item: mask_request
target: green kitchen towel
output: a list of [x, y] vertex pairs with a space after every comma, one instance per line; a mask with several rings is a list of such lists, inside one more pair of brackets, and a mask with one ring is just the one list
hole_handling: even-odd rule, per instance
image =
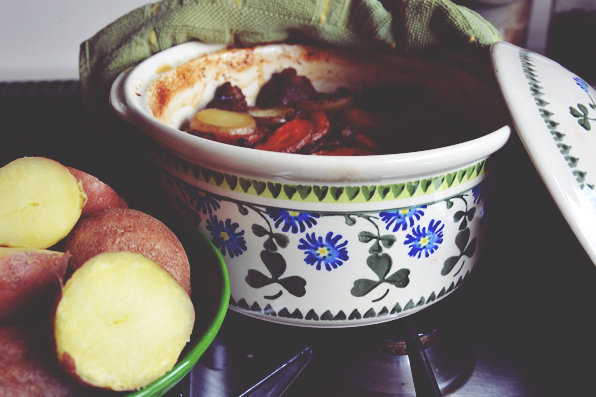
[[96, 128], [107, 130], [113, 117], [108, 100], [110, 86], [119, 73], [158, 52], [178, 44], [192, 40], [213, 43], [225, 43], [242, 45], [287, 40], [307, 40], [345, 47], [360, 48], [372, 48], [404, 54], [417, 54], [436, 50], [457, 52], [462, 51], [482, 52], [501, 38], [497, 29], [472, 10], [456, 5], [448, 0], [165, 0], [137, 8], [109, 25], [81, 45], [80, 54], [80, 74], [85, 108]]

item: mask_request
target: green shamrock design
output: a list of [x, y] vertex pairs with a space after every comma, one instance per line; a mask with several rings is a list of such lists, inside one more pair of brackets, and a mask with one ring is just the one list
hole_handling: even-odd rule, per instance
[[[391, 256], [386, 253], [371, 255], [367, 258], [367, 264], [372, 271], [378, 276], [378, 280], [362, 279], [355, 280], [351, 293], [354, 297], [362, 297], [366, 295], [382, 284], [387, 283], [398, 288], [405, 288], [409, 283], [409, 279], [410, 269], [401, 269], [388, 276], [393, 265]], [[373, 303], [382, 299], [389, 293], [389, 287], [384, 294], [379, 298], [375, 299]]]
[[[281, 278], [286, 270], [287, 266], [286, 262], [282, 255], [276, 252], [272, 252], [267, 250], [262, 250], [260, 256], [262, 261], [271, 275], [271, 278], [258, 271], [253, 269], [249, 269], [245, 280], [249, 286], [258, 289], [273, 284], [278, 284], [291, 294], [297, 297], [301, 297], [305, 295], [306, 291], [306, 280], [298, 276], [292, 276]], [[264, 296], [265, 299], [273, 300], [278, 298], [284, 293], [281, 289], [277, 294], [270, 296]]]

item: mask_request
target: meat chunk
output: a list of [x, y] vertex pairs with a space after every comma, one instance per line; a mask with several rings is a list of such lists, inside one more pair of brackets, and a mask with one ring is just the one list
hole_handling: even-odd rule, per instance
[[208, 103], [207, 108], [214, 108], [238, 112], [248, 112], [248, 106], [245, 97], [240, 88], [233, 86], [230, 82], [226, 82], [217, 88], [215, 94], [214, 99]]
[[279, 73], [273, 74], [271, 78], [266, 84], [262, 86], [259, 94], [256, 99], [256, 105], [261, 108], [271, 108], [279, 106], [288, 106], [295, 102], [310, 99], [316, 95], [316, 91], [311, 82], [307, 77], [297, 75], [297, 71], [292, 68], [288, 68]]

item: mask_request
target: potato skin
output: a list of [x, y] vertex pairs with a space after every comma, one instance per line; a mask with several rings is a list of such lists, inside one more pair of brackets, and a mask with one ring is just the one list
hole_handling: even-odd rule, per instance
[[47, 336], [51, 332], [48, 321], [44, 319], [0, 326], [0, 395], [4, 397], [71, 397], [84, 395], [89, 396], [87, 392], [65, 375], [56, 364], [54, 355]]
[[172, 275], [190, 296], [191, 292], [190, 275], [190, 267], [187, 255], [181, 243], [173, 232], [165, 225], [155, 218], [142, 212], [126, 208], [110, 208], [94, 214], [80, 221], [66, 239], [64, 250], [71, 254], [70, 266], [75, 270], [82, 266], [86, 261], [99, 254], [105, 252], [127, 251], [139, 253], [156, 262]]
[[19, 318], [34, 316], [47, 309], [56, 296], [60, 293], [63, 281], [68, 265], [70, 254], [45, 250], [20, 249], [0, 247], [0, 324], [9, 322]]
[[108, 208], [128, 208], [127, 203], [109, 186], [92, 175], [71, 167], [67, 167], [71, 173], [80, 181], [87, 196], [87, 200], [82, 210], [80, 219], [82, 219]]

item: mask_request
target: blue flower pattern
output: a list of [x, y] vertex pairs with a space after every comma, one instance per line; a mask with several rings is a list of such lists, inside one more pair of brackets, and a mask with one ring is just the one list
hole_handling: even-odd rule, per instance
[[472, 190], [472, 194], [474, 198], [474, 204], [477, 204], [483, 200], [485, 196], [486, 192], [486, 188], [484, 183], [481, 183], [473, 188]]
[[275, 227], [278, 229], [283, 222], [282, 232], [286, 232], [290, 231], [294, 234], [305, 232], [307, 226], [309, 228], [317, 224], [316, 218], [321, 216], [317, 213], [300, 212], [270, 207], [266, 209], [267, 214], [275, 221]]
[[[410, 281], [410, 268], [400, 268], [399, 255], [408, 256], [416, 261], [433, 255], [443, 245], [445, 224], [433, 217], [426, 205], [422, 205], [376, 212], [358, 212], [342, 214], [309, 212], [256, 205], [218, 196], [173, 178], [170, 187], [174, 182], [182, 196], [176, 197], [178, 207], [182, 204], [191, 209], [184, 214], [198, 225], [202, 224], [211, 241], [221, 254], [230, 258], [240, 257], [248, 250], [244, 232], [225, 206], [231, 204], [237, 206], [239, 215], [246, 216], [252, 211], [260, 215], [261, 221], [251, 224], [252, 235], [262, 239], [263, 248], [260, 254], [265, 269], [252, 269], [255, 265], [249, 262], [243, 262], [249, 267], [245, 281], [251, 288], [260, 288], [271, 285], [279, 285], [279, 293], [266, 295], [263, 299], [276, 300], [285, 292], [304, 297], [308, 289], [307, 281], [287, 268], [285, 255], [297, 255], [283, 250], [293, 247], [304, 254], [304, 262], [318, 272], [324, 269], [330, 272], [344, 266], [349, 259], [349, 243], [359, 243], [370, 244], [366, 264], [372, 271], [371, 276], [356, 280], [350, 292], [354, 297], [364, 297], [375, 291], [379, 291], [372, 302], [377, 302], [388, 296], [389, 288], [406, 288]], [[449, 211], [457, 201], [464, 205], [454, 212], [453, 222], [459, 223], [456, 236], [447, 235], [447, 240], [455, 239], [455, 244], [460, 253], [446, 259], [440, 274], [446, 276], [453, 272], [457, 275], [465, 262], [464, 257], [472, 258], [476, 249], [476, 238], [471, 238], [468, 224], [477, 212], [483, 211], [490, 184], [485, 182], [474, 187], [466, 193], [449, 198], [436, 204], [445, 203]], [[323, 217], [343, 216], [347, 225], [353, 226], [357, 223], [364, 226], [368, 221], [374, 228], [361, 229], [354, 241], [334, 232], [316, 227]], [[227, 215], [218, 219], [220, 210]], [[199, 217], [198, 213], [205, 214], [207, 219]], [[386, 288], [385, 294], [380, 290], [381, 286]], [[388, 232], [382, 233], [383, 225]], [[394, 244], [401, 240], [402, 244]]]
[[191, 206], [192, 204], [196, 210], [205, 214], [211, 214], [220, 208], [220, 200], [209, 194], [201, 191], [195, 188], [191, 185], [188, 184], [184, 186], [185, 191], [189, 198]]
[[[255, 211], [272, 220], [271, 226], [285, 233], [291, 233], [300, 237], [296, 247], [304, 253], [304, 262], [318, 271], [324, 269], [330, 272], [342, 266], [349, 260], [348, 249], [348, 240], [341, 235], [328, 231], [324, 237], [307, 231], [317, 225], [317, 221], [323, 216], [319, 213], [284, 209], [273, 207], [250, 207]], [[395, 240], [398, 232], [405, 232], [402, 241], [404, 246], [408, 246], [407, 255], [412, 258], [428, 258], [439, 249], [444, 239], [443, 233], [445, 225], [439, 220], [431, 219], [425, 228], [422, 223], [428, 205], [420, 205], [411, 207], [379, 212], [377, 217], [392, 235], [377, 235], [378, 243], [388, 248], [392, 246], [391, 239]], [[213, 244], [225, 256], [232, 258], [238, 257], [247, 251], [247, 243], [244, 237], [245, 233], [233, 219], [219, 219], [217, 213], [221, 206], [221, 198], [186, 184], [183, 189], [189, 204], [199, 212], [209, 216], [205, 221], [205, 227]], [[266, 236], [276, 244], [264, 246], [267, 250], [276, 251], [273, 245], [283, 248], [287, 245], [282, 239], [283, 235], [276, 233], [271, 229], [261, 227], [258, 236]], [[474, 205], [479, 205], [484, 201], [488, 188], [484, 182], [470, 190]], [[364, 217], [370, 220], [376, 218], [371, 214]], [[371, 241], [369, 236], [374, 235], [369, 233], [364, 240]], [[256, 225], [253, 225], [253, 233], [257, 235]], [[392, 279], [392, 274], [388, 279]]]
[[222, 255], [228, 255], [232, 258], [242, 255], [247, 249], [246, 241], [243, 236], [244, 234], [244, 230], [237, 231], [239, 224], [237, 223], [232, 223], [232, 219], [227, 219], [225, 221], [218, 220], [218, 216], [211, 216], [206, 222], [206, 229], [210, 232], [212, 243], [221, 251]]
[[589, 94], [589, 90], [588, 89], [589, 85], [585, 81], [578, 77], [574, 77], [573, 79], [580, 88], [582, 88], [582, 90]]
[[385, 211], [380, 213], [379, 215], [381, 219], [386, 225], [386, 229], [389, 230], [391, 226], [395, 223], [392, 231], [395, 232], [399, 230], [405, 231], [409, 224], [409, 227], [413, 227], [415, 221], [419, 220], [424, 214], [423, 210], [428, 207], [424, 205], [422, 206], [400, 209], [393, 211]]
[[298, 248], [304, 251], [306, 255], [305, 262], [311, 266], [315, 266], [317, 270], [321, 270], [323, 264], [325, 269], [329, 271], [337, 268], [349, 259], [348, 252], [346, 248], [347, 240], [340, 242], [343, 236], [339, 235], [333, 236], [333, 232], [328, 232], [325, 239], [316, 236], [314, 232], [306, 235], [306, 239], [301, 238]]
[[412, 233], [407, 235], [403, 245], [409, 245], [410, 250], [408, 254], [409, 256], [414, 257], [421, 258], [422, 254], [427, 258], [436, 251], [439, 246], [443, 241], [443, 231], [444, 225], [438, 220], [431, 220], [429, 224], [428, 229], [419, 225], [415, 228], [412, 228]]

